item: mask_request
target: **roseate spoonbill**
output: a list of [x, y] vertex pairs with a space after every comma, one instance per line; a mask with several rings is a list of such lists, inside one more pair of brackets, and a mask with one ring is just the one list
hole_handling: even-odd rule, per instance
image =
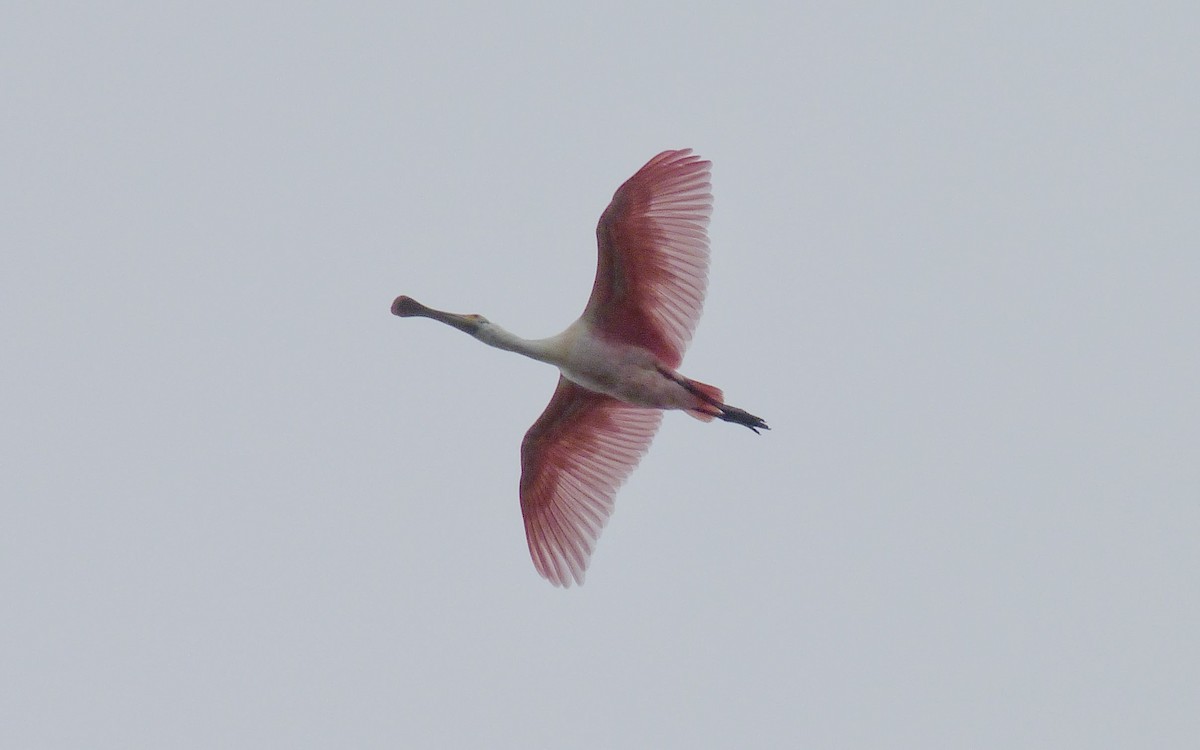
[[556, 585], [582, 584], [593, 547], [613, 509], [614, 495], [648, 448], [661, 421], [662, 410], [677, 409], [705, 422], [716, 418], [757, 430], [769, 428], [761, 418], [724, 403], [721, 389], [687, 378], [676, 371], [700, 316], [706, 289], [709, 246], [706, 230], [711, 211], [710, 164], [687, 149], [666, 151], [654, 157], [618, 189], [598, 222], [598, 266], [592, 292], [582, 316], [561, 333], [547, 339], [525, 340], [479, 316], [454, 314], [429, 308], [406, 296], [396, 298], [390, 310], [399, 317], [427, 317], [466, 332], [483, 343], [557, 366], [560, 372], [557, 388], [544, 412], [525, 435], [521, 448], [520, 500], [529, 550], [538, 573]]

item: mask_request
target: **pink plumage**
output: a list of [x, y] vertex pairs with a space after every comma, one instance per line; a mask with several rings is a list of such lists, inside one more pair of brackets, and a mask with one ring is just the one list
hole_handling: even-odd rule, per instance
[[[598, 263], [594, 286], [583, 317], [598, 335], [613, 341], [641, 346], [654, 353], [665, 367], [678, 367], [702, 312], [707, 283], [709, 248], [706, 230], [712, 208], [710, 164], [685, 149], [659, 153], [618, 189], [597, 225]], [[595, 542], [613, 510], [614, 495], [648, 449], [661, 421], [661, 412], [637, 408], [561, 379], [549, 405], [526, 435], [522, 445], [521, 505], [531, 555], [538, 572], [557, 585], [582, 583]]]
[[596, 278], [584, 316], [602, 336], [628, 343], [636, 343], [655, 353], [666, 366], [678, 368], [701, 314], [706, 293], [709, 252], [707, 229], [712, 209], [710, 174], [711, 164], [685, 149], [658, 154], [621, 186], [602, 215], [597, 228], [599, 254]]
[[662, 411], [635, 407], [604, 394], [594, 393], [562, 377], [547, 409], [526, 434], [521, 447], [522, 468], [520, 498], [529, 549], [537, 572], [558, 586], [582, 582], [593, 548], [613, 509], [616, 491], [636, 466], [648, 448], [661, 421]]
[[583, 582], [596, 541], [613, 510], [616, 492], [649, 448], [666, 409], [678, 409], [706, 422], [718, 418], [757, 430], [769, 428], [762, 419], [723, 402], [722, 390], [676, 373], [701, 314], [706, 291], [709, 254], [707, 227], [711, 212], [710, 163], [684, 149], [663, 152], [652, 159], [618, 189], [597, 225], [598, 263], [592, 294], [581, 317], [560, 335], [540, 340], [523, 340], [478, 315], [458, 315], [429, 308], [404, 295], [394, 301], [391, 312], [402, 317], [428, 317], [453, 326], [490, 345], [556, 365], [562, 374], [550, 403], [525, 436], [521, 448], [520, 501], [530, 554], [538, 573], [560, 587]]

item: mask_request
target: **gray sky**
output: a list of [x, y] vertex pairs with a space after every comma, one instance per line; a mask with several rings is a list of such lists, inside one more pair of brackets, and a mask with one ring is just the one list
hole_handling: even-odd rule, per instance
[[[0, 15], [0, 175], [3, 323], [0, 567], [0, 746], [13, 748], [610, 747], [1191, 748], [1200, 734], [1200, 461], [1200, 363], [1196, 335], [1200, 301], [1200, 61], [1195, 3], [797, 6], [604, 3], [582, 11], [542, 6], [342, 4], [6, 4]], [[682, 370], [771, 422], [768, 435], [669, 414], [651, 452], [622, 491], [583, 588], [561, 591], [540, 580], [527, 556], [517, 498], [519, 440], [550, 398], [557, 373], [426, 321], [398, 321], [387, 310], [399, 292], [452, 311], [477, 312], [526, 337], [556, 334], [581, 312], [593, 279], [595, 222], [616, 187], [657, 151], [688, 145], [715, 163], [709, 304]]]

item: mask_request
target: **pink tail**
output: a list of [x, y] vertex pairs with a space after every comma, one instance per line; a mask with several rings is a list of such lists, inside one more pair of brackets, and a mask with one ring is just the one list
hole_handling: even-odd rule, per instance
[[770, 429], [763, 419], [741, 409], [724, 404], [723, 393], [719, 388], [687, 378], [667, 368], [660, 366], [659, 373], [681, 385], [695, 397], [695, 403], [686, 413], [706, 423], [718, 417], [724, 421], [744, 425], [758, 435], [759, 429]]
[[717, 387], [689, 379], [685, 379], [687, 389], [697, 397], [695, 406], [686, 413], [704, 422], [709, 422], [722, 414], [723, 392]]

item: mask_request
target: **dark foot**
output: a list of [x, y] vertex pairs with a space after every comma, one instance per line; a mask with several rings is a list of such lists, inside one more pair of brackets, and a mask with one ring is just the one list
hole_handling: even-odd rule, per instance
[[770, 429], [763, 419], [757, 416], [751, 414], [739, 408], [723, 405], [721, 405], [718, 417], [723, 420], [729, 422], [744, 425], [758, 435], [760, 429], [766, 430]]

